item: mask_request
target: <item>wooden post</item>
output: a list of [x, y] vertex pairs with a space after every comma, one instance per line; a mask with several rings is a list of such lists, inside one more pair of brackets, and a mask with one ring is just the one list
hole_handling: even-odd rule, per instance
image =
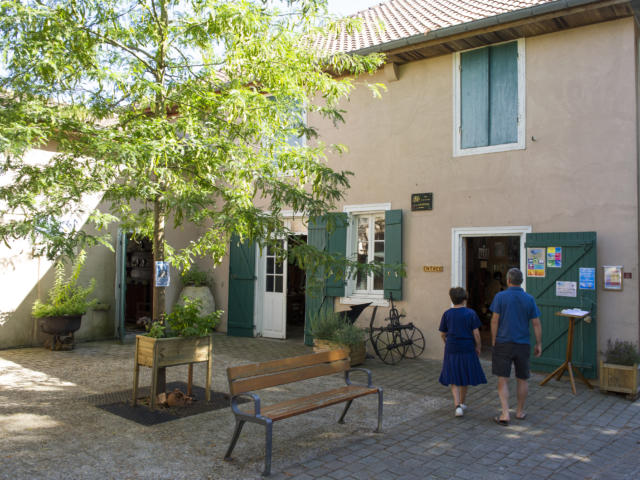
[[[161, 206], [160, 202], [157, 198], [154, 202], [154, 226], [153, 249], [154, 264], [153, 265], [153, 286], [152, 309], [152, 315], [153, 321], [163, 321], [165, 312], [165, 287], [158, 287], [156, 280], [156, 262], [164, 260], [165, 224], [165, 216]], [[156, 389], [161, 392], [166, 392], [166, 368], [163, 367], [156, 370], [157, 378]]]

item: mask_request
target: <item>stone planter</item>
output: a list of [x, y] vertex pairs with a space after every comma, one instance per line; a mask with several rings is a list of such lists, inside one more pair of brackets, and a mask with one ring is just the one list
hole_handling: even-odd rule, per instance
[[207, 362], [206, 395], [206, 401], [210, 401], [210, 395], [213, 359], [213, 339], [212, 335], [201, 337], [186, 337], [156, 338], [138, 335], [136, 339], [134, 366], [133, 404], [135, 407], [138, 387], [139, 366], [144, 366], [152, 368], [151, 395], [150, 402], [153, 409], [156, 405], [158, 391], [158, 370], [168, 367], [187, 364], [190, 366], [189, 373], [189, 390], [191, 385], [192, 363]]
[[51, 336], [51, 350], [69, 350], [73, 348], [74, 344], [74, 332], [80, 328], [81, 324], [82, 315], [65, 315], [63, 316], [37, 318], [38, 325], [41, 332]]
[[183, 296], [192, 299], [198, 299], [201, 301], [200, 314], [203, 316], [209, 315], [215, 312], [215, 302], [213, 294], [208, 286], [185, 286], [180, 293], [177, 304], [183, 304], [182, 300]]
[[635, 400], [640, 392], [639, 379], [640, 372], [639, 365], [628, 366], [605, 363], [600, 361], [599, 375], [600, 386], [600, 390], [604, 392], [609, 391], [622, 393], [626, 393], [631, 400]]
[[344, 349], [349, 352], [350, 364], [352, 367], [363, 363], [366, 357], [366, 352], [365, 343], [354, 345], [344, 345], [333, 341], [318, 339], [314, 339], [314, 352], [319, 352], [337, 349]]

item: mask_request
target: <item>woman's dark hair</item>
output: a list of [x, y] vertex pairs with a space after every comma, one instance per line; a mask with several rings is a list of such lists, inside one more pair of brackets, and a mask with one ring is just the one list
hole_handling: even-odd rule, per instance
[[451, 300], [454, 305], [458, 305], [465, 301], [467, 298], [467, 294], [464, 288], [460, 287], [454, 287], [449, 290], [449, 295]]

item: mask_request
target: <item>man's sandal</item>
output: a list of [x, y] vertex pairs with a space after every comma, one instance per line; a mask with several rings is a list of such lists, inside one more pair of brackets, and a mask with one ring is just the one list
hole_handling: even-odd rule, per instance
[[510, 421], [501, 419], [497, 416], [493, 418], [493, 421], [497, 424], [501, 426], [509, 426]]

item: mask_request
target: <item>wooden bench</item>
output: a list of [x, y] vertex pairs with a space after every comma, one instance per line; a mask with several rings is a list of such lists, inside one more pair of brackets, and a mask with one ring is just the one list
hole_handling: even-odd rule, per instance
[[[323, 352], [228, 368], [227, 373], [231, 397], [231, 407], [235, 417], [236, 425], [229, 447], [225, 455], [225, 460], [231, 460], [231, 455], [245, 422], [254, 422], [265, 426], [265, 440], [266, 444], [264, 476], [269, 476], [271, 468], [272, 440], [272, 426], [274, 422], [340, 403], [347, 402], [338, 422], [344, 424], [344, 418], [353, 400], [360, 397], [372, 394], [378, 394], [378, 422], [376, 432], [381, 432], [382, 424], [383, 394], [382, 388], [372, 386], [371, 371], [360, 368], [350, 368], [348, 353], [344, 350], [332, 350]], [[287, 400], [267, 406], [263, 406], [259, 396], [253, 391], [333, 374], [344, 372], [346, 385], [341, 387]], [[351, 384], [350, 373], [355, 371], [364, 372], [367, 376], [367, 386]], [[241, 410], [237, 400], [244, 396], [250, 397], [254, 402]]]

